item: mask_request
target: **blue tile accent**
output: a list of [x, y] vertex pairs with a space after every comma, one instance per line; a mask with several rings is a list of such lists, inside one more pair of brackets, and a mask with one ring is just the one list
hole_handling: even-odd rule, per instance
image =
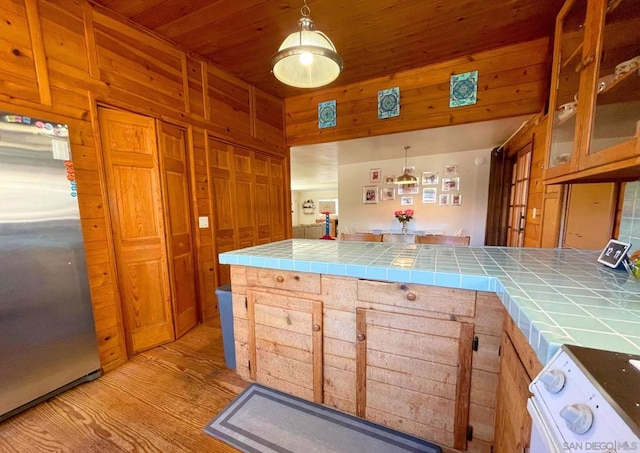
[[388, 280], [388, 269], [386, 268], [367, 266], [365, 274], [366, 278], [374, 280]]
[[328, 274], [339, 275], [343, 276], [347, 275], [346, 270], [346, 265], [342, 264], [329, 264], [328, 267]]
[[310, 267], [310, 272], [315, 273], [323, 274], [327, 274], [329, 273], [328, 268], [329, 268], [328, 264], [324, 263], [311, 262]]
[[410, 271], [410, 281], [413, 283], [432, 285], [434, 284], [434, 279], [435, 273], [428, 271]]
[[346, 267], [346, 275], [353, 277], [361, 278], [365, 278], [367, 273], [367, 267], [362, 265], [354, 265], [348, 264]]
[[476, 276], [462, 275], [462, 286], [465, 288], [483, 291], [488, 291], [490, 288], [490, 279], [487, 277]]
[[435, 273], [434, 278], [434, 285], [439, 286], [449, 287], [456, 288], [462, 288], [461, 281], [461, 274], [441, 273]]
[[311, 268], [311, 263], [308, 261], [300, 261], [298, 260], [294, 262], [294, 268], [296, 271], [305, 272], [310, 272]]

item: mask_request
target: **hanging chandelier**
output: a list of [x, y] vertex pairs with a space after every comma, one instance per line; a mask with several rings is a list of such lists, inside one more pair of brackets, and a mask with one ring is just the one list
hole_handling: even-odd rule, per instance
[[316, 88], [329, 84], [338, 77], [343, 68], [343, 61], [329, 38], [320, 31], [314, 30], [314, 23], [310, 18], [310, 10], [307, 4], [307, 0], [304, 0], [304, 4], [301, 9], [301, 17], [298, 22], [298, 31], [291, 34], [284, 40], [278, 51], [271, 59], [272, 72], [277, 79], [283, 83], [297, 88]]
[[408, 184], [418, 184], [418, 179], [414, 176], [407, 172], [407, 153], [410, 146], [404, 146], [405, 154], [405, 161], [404, 170], [403, 174], [396, 179], [395, 184], [403, 185]]

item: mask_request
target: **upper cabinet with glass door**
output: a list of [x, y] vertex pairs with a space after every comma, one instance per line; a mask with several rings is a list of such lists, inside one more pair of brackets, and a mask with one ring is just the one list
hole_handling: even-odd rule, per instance
[[550, 100], [549, 142], [545, 175], [546, 182], [584, 182], [640, 179], [640, 54], [640, 0], [568, 0], [557, 18], [553, 79]]

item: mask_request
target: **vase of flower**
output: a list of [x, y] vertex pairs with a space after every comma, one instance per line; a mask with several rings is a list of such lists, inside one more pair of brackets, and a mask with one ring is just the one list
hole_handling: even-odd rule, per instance
[[402, 234], [407, 234], [408, 230], [408, 222], [413, 219], [414, 211], [410, 209], [405, 210], [401, 210], [393, 212], [395, 216], [401, 224], [402, 230]]

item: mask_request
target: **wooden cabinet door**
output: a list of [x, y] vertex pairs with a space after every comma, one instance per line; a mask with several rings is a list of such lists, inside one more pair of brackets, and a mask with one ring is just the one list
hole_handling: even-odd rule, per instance
[[238, 249], [256, 245], [255, 197], [254, 193], [255, 187], [254, 182], [253, 153], [248, 150], [235, 147], [233, 151], [233, 161], [234, 171], [233, 175], [234, 183], [234, 192], [235, 196], [234, 215], [237, 231], [236, 244]]
[[280, 158], [270, 157], [270, 176], [269, 199], [272, 241], [278, 241], [286, 239], [286, 225], [290, 220], [290, 206], [287, 195], [288, 189], [287, 185], [288, 181], [287, 175], [288, 169], [285, 165], [284, 159]]
[[220, 286], [230, 283], [230, 272], [229, 265], [222, 265], [218, 263], [217, 254], [230, 251], [235, 249], [235, 235], [234, 218], [235, 214], [233, 184], [233, 150], [231, 146], [213, 139], [208, 139], [209, 180], [211, 196], [211, 225], [215, 242], [216, 284]]
[[155, 126], [153, 119], [129, 113], [100, 108], [99, 116], [113, 232], [120, 292], [122, 302], [128, 353], [132, 354], [175, 339], [171, 306], [169, 278], [166, 256], [165, 234]]
[[566, 215], [563, 246], [579, 249], [594, 250], [602, 249], [613, 236], [613, 232], [619, 184], [615, 183], [594, 183], [592, 184], [574, 184], [569, 186], [569, 194]]
[[272, 216], [270, 177], [270, 157], [257, 153], [254, 155], [254, 163], [255, 173], [254, 177], [255, 195], [255, 211], [257, 240], [257, 244], [262, 244], [271, 242], [271, 214]]
[[250, 378], [265, 385], [296, 396], [319, 403], [323, 402], [322, 386], [323, 382], [322, 315], [322, 301], [306, 299], [293, 295], [285, 295], [259, 291], [247, 290], [249, 334]]
[[528, 388], [531, 381], [508, 335], [505, 333], [502, 340], [496, 413], [494, 453], [517, 453], [528, 451], [532, 423], [526, 407], [527, 400], [531, 395]]
[[356, 311], [356, 332], [357, 336], [356, 353], [356, 409], [357, 415], [398, 430], [431, 440], [442, 445], [464, 450], [466, 445], [466, 433], [468, 425], [470, 380], [472, 357], [472, 340], [474, 329], [473, 324], [359, 308]]
[[175, 126], [157, 121], [162, 174], [163, 173], [164, 203], [168, 244], [168, 249], [175, 333], [178, 338], [198, 323], [198, 317], [197, 276], [194, 252], [192, 230], [192, 216], [190, 206], [189, 180], [185, 131]]

